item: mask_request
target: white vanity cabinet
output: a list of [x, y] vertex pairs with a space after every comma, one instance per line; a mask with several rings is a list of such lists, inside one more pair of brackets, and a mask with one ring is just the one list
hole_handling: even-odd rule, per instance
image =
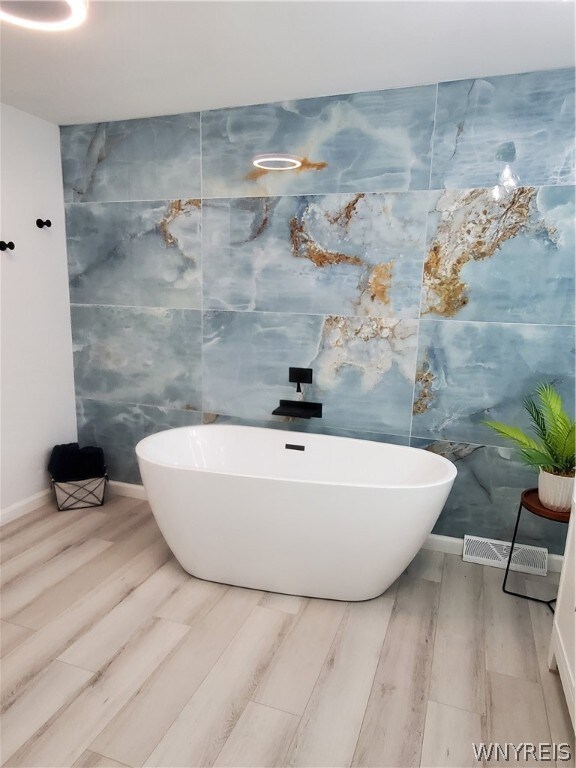
[[554, 618], [553, 627], [549, 651], [549, 669], [558, 669], [572, 721], [573, 727], [575, 722], [575, 677], [576, 655], [576, 573], [575, 560], [576, 538], [576, 503], [573, 501], [571, 514]]

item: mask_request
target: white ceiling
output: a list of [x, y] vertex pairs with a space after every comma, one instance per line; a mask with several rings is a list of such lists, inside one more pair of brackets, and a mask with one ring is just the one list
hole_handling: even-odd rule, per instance
[[269, 0], [253, 1], [186, 0], [91, 0], [88, 22], [79, 29], [63, 33], [39, 33], [1, 24], [0, 34], [2, 71], [0, 97], [5, 103], [59, 124], [101, 121], [203, 110], [212, 108], [412, 85], [470, 77], [574, 66], [574, 2], [570, 0], [483, 0], [479, 2], [422, 0], [382, 1], [342, 0]]

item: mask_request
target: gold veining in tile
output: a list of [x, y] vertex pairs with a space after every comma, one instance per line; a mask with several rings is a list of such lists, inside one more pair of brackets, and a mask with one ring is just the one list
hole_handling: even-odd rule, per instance
[[358, 203], [365, 197], [365, 193], [358, 193], [340, 210], [334, 214], [326, 213], [326, 217], [331, 223], [348, 228], [349, 224], [356, 213]]
[[306, 258], [319, 267], [324, 267], [336, 264], [350, 264], [356, 266], [362, 266], [364, 262], [360, 257], [328, 250], [323, 248], [315, 242], [311, 235], [306, 231], [305, 222], [293, 217], [290, 221], [289, 225], [293, 254], [296, 258]]
[[177, 247], [179, 243], [178, 239], [170, 232], [169, 225], [179, 217], [188, 213], [195, 209], [200, 211], [201, 205], [201, 200], [197, 199], [193, 199], [181, 200], [180, 199], [170, 201], [165, 216], [158, 225], [163, 237], [166, 246], [171, 247]]
[[371, 299], [379, 301], [384, 304], [389, 304], [389, 292], [391, 287], [394, 263], [394, 260], [390, 260], [389, 262], [376, 265], [373, 270], [368, 281], [371, 291]]
[[353, 338], [366, 342], [376, 338], [383, 338], [400, 340], [405, 337], [402, 333], [403, 326], [401, 321], [381, 318], [352, 318], [340, 316], [327, 316], [324, 325], [324, 336], [329, 336], [337, 330], [337, 335], [332, 342], [332, 346], [341, 346]]
[[355, 369], [362, 379], [362, 391], [368, 392], [377, 387], [393, 366], [397, 366], [399, 373], [409, 381], [413, 378], [413, 367], [416, 350], [417, 330], [416, 321], [377, 317], [359, 317], [327, 316], [323, 324], [318, 356], [314, 358], [315, 379], [321, 387], [330, 388], [335, 383], [338, 373], [343, 369]]
[[[506, 241], [516, 236], [526, 225], [533, 211], [536, 197], [536, 189], [532, 187], [523, 187], [516, 190], [508, 197], [501, 200], [494, 200], [492, 189], [478, 189], [456, 193], [452, 191], [443, 193], [438, 202], [437, 209], [443, 214], [435, 238], [431, 244], [425, 264], [423, 277], [424, 291], [422, 314], [433, 314], [452, 318], [469, 302], [469, 286], [462, 280], [461, 270], [469, 261], [480, 261], [493, 257]], [[548, 236], [554, 237], [555, 231], [548, 227]]]
[[413, 410], [413, 414], [422, 414], [427, 410], [435, 399], [432, 387], [435, 377], [429, 366], [429, 360], [425, 358], [416, 372], [416, 389]]
[[254, 240], [260, 236], [267, 228], [270, 222], [270, 206], [268, 201], [264, 199], [263, 204], [262, 218], [260, 223], [254, 232], [248, 240]]

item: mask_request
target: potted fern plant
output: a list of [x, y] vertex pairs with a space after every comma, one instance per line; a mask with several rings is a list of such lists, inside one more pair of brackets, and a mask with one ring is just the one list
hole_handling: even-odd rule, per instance
[[525, 397], [523, 404], [530, 417], [536, 440], [518, 428], [494, 421], [484, 421], [485, 424], [516, 445], [524, 462], [529, 465], [540, 469], [538, 484], [538, 495], [542, 504], [547, 508], [557, 511], [566, 511], [570, 509], [574, 486], [576, 441], [575, 423], [564, 411], [561, 397], [551, 384], [543, 383], [536, 388], [537, 402], [531, 397]]

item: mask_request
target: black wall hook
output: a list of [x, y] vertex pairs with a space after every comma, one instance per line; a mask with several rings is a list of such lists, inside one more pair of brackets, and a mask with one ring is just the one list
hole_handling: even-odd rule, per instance
[[51, 220], [47, 219], [45, 220], [37, 219], [36, 222], [37, 227], [40, 228], [47, 227], [51, 227]]
[[15, 246], [14, 242], [10, 241], [8, 242], [2, 241], [0, 241], [0, 251], [10, 250], [14, 250]]

